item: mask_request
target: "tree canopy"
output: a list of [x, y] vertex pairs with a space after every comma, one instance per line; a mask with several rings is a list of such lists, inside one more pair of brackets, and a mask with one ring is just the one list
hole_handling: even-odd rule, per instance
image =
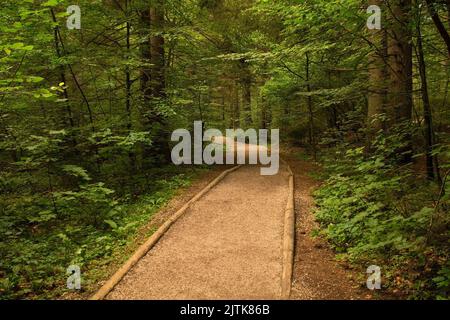
[[[322, 231], [342, 257], [360, 265], [372, 260], [389, 266], [390, 288], [418, 298], [448, 298], [450, 281], [448, 213], [449, 204], [450, 62], [450, 3], [442, 0], [144, 0], [78, 0], [80, 28], [67, 28], [75, 11], [67, 11], [73, 0], [3, 0], [0, 9], [0, 290], [1, 298], [33, 298], [63, 295], [66, 268], [73, 263], [91, 270], [87, 277], [92, 284], [100, 278], [95, 269], [113, 259], [134, 233], [181, 186], [186, 185], [196, 172], [195, 168], [175, 167], [170, 160], [170, 133], [177, 128], [192, 129], [194, 121], [202, 120], [205, 128], [280, 129], [282, 144], [303, 147], [313, 160], [322, 163], [324, 184], [317, 192], [317, 215]], [[368, 29], [369, 4], [381, 8], [381, 29]]]

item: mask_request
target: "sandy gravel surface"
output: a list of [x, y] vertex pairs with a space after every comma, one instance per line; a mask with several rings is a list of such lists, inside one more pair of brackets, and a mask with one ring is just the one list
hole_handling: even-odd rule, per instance
[[288, 176], [286, 168], [282, 167], [277, 176], [261, 176], [259, 166], [245, 166], [229, 175], [195, 204], [175, 223], [154, 248], [138, 262], [106, 298], [109, 299], [275, 299], [279, 297], [280, 291], [284, 210], [287, 202], [288, 188]]

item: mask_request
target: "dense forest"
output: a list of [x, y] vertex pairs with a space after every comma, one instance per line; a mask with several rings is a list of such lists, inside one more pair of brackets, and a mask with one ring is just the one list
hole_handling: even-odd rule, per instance
[[66, 267], [74, 264], [82, 266], [87, 288], [102, 279], [102, 272], [145, 222], [181, 188], [208, 167], [174, 166], [170, 160], [171, 132], [178, 128], [192, 129], [194, 121], [202, 121], [205, 128], [280, 129], [282, 146], [295, 146], [304, 150], [303, 157], [322, 166], [316, 177], [323, 182], [315, 192], [316, 217], [322, 228], [315, 233], [329, 240], [339, 258], [356, 265], [383, 265], [388, 289], [414, 299], [448, 299], [450, 290], [449, 233], [450, 181], [450, 1], [444, 0], [21, 0], [1, 0], [0, 17], [0, 299], [56, 298], [66, 292]]

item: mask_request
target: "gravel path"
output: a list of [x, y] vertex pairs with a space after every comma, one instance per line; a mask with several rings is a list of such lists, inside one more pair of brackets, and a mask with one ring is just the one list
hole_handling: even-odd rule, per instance
[[284, 210], [287, 202], [288, 190], [288, 172], [282, 165], [277, 176], [261, 176], [259, 166], [244, 166], [226, 177], [215, 187], [196, 203], [174, 224], [153, 249], [148, 252], [128, 273], [106, 298], [111, 299], [278, 299], [280, 294], [282, 263], [282, 247]]

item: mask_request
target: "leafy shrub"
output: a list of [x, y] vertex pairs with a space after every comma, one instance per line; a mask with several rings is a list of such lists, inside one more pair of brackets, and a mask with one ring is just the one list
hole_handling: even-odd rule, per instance
[[[324, 162], [328, 178], [315, 194], [318, 207], [316, 214], [318, 220], [324, 229], [324, 233], [337, 251], [352, 262], [367, 265], [376, 264], [385, 266], [386, 274], [392, 289], [399, 287], [417, 298], [428, 298], [434, 296], [448, 297], [449, 291], [448, 281], [449, 277], [447, 261], [449, 252], [449, 223], [448, 208], [450, 203], [448, 185], [446, 193], [435, 183], [419, 177], [414, 172], [412, 165], [398, 166], [401, 155], [396, 152], [402, 149], [404, 140], [401, 131], [388, 136], [381, 134], [374, 140], [370, 154], [365, 147], [350, 148], [344, 144], [336, 148], [334, 158]], [[402, 285], [393, 281], [403, 278]], [[414, 283], [420, 284], [414, 288]]]
[[166, 169], [167, 178], [154, 181], [154, 185], [152, 189], [136, 198], [120, 197], [102, 183], [92, 183], [87, 171], [78, 166], [66, 165], [63, 169], [67, 175], [76, 177], [79, 183], [73, 190], [53, 192], [56, 211], [50, 197], [44, 197], [40, 194], [21, 196], [21, 202], [14, 198], [10, 199], [10, 195], [4, 197], [0, 196], [0, 204], [4, 210], [0, 218], [0, 299], [35, 298], [56, 298], [66, 292], [67, 267], [74, 264], [79, 265], [82, 271], [82, 290], [89, 290], [90, 285], [99, 281], [98, 277], [104, 276], [102, 267], [114, 260], [127, 259], [124, 255], [117, 256], [117, 252], [127, 244], [135, 239], [138, 229], [147, 223], [153, 214], [170, 199], [179, 188], [189, 185], [192, 175], [178, 174]]

